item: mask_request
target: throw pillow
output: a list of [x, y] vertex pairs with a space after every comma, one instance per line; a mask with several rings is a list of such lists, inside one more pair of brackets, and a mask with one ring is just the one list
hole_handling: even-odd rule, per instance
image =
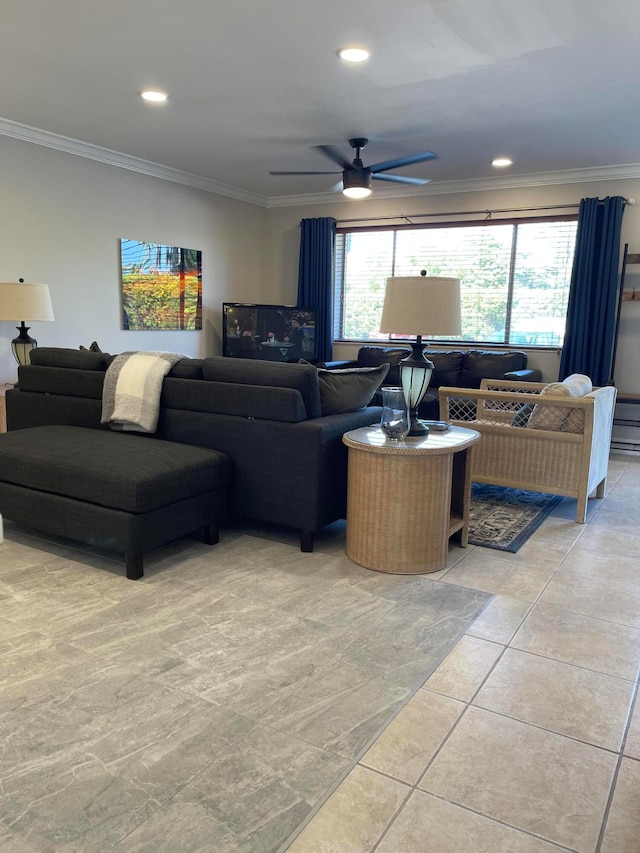
[[[367, 368], [328, 369], [317, 368], [318, 372], [321, 408], [322, 416], [358, 410], [367, 406], [375, 393], [386, 377], [389, 370], [389, 364], [385, 363], [377, 367]], [[309, 363], [302, 360], [301, 363]]]
[[[527, 427], [533, 429], [556, 431], [561, 431], [569, 410], [559, 407], [536, 405], [528, 420]], [[560, 382], [555, 382], [547, 384], [542, 390], [539, 396], [572, 397], [569, 387]]]
[[[571, 390], [572, 396], [581, 397], [585, 396], [593, 391], [592, 381], [589, 376], [578, 374], [574, 374], [564, 379], [563, 383]], [[571, 433], [582, 434], [584, 431], [585, 417], [585, 413], [583, 409], [575, 409], [573, 410], [568, 410], [567, 418], [564, 426], [564, 430]]]
[[567, 386], [570, 390], [571, 396], [578, 397], [585, 396], [593, 391], [592, 381], [588, 376], [581, 374], [573, 374], [563, 380], [562, 384]]
[[82, 345], [79, 346], [79, 349], [82, 351], [102, 352], [101, 348], [99, 346], [96, 341], [93, 341], [88, 348]]
[[535, 404], [531, 403], [521, 404], [511, 422], [511, 425], [517, 427], [527, 427], [530, 416], [535, 408]]

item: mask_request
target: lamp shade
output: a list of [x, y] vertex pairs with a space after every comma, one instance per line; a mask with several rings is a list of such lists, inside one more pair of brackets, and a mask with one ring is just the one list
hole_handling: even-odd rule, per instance
[[381, 333], [401, 335], [450, 336], [457, 336], [461, 334], [460, 280], [455, 278], [441, 277], [415, 276], [417, 277], [389, 277], [387, 281], [380, 328]]
[[54, 317], [48, 285], [32, 283], [0, 282], [0, 321], [54, 321]]
[[17, 327], [19, 334], [10, 344], [15, 358], [19, 365], [27, 365], [30, 361], [30, 353], [37, 345], [37, 341], [28, 335], [29, 327], [25, 326], [25, 321], [53, 321], [54, 317], [48, 285], [44, 284], [24, 283], [22, 279], [17, 283], [13, 282], [0, 282], [0, 321], [19, 321], [21, 326]]

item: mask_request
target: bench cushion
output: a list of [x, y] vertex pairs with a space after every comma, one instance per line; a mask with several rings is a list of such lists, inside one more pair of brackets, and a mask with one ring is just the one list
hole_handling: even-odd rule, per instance
[[142, 436], [109, 432], [72, 426], [43, 426], [0, 434], [0, 481], [68, 497], [136, 514], [148, 512], [194, 496], [227, 486], [231, 476], [231, 462], [225, 454], [199, 447]]

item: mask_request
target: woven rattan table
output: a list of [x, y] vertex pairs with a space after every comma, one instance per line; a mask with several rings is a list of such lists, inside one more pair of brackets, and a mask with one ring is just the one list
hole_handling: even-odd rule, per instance
[[473, 445], [481, 435], [472, 429], [452, 427], [446, 432], [431, 431], [427, 437], [407, 438], [402, 442], [393, 442], [386, 439], [378, 426], [348, 431], [342, 439], [349, 449], [346, 555], [359, 565], [378, 571], [403, 574], [417, 574], [437, 571], [445, 567], [450, 536], [459, 534], [461, 546], [467, 546], [470, 497], [470, 457]]

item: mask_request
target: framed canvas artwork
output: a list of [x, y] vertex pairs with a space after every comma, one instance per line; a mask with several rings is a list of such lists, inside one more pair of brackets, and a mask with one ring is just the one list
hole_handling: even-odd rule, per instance
[[202, 288], [201, 251], [122, 238], [121, 243], [121, 289], [123, 330], [202, 330]]

